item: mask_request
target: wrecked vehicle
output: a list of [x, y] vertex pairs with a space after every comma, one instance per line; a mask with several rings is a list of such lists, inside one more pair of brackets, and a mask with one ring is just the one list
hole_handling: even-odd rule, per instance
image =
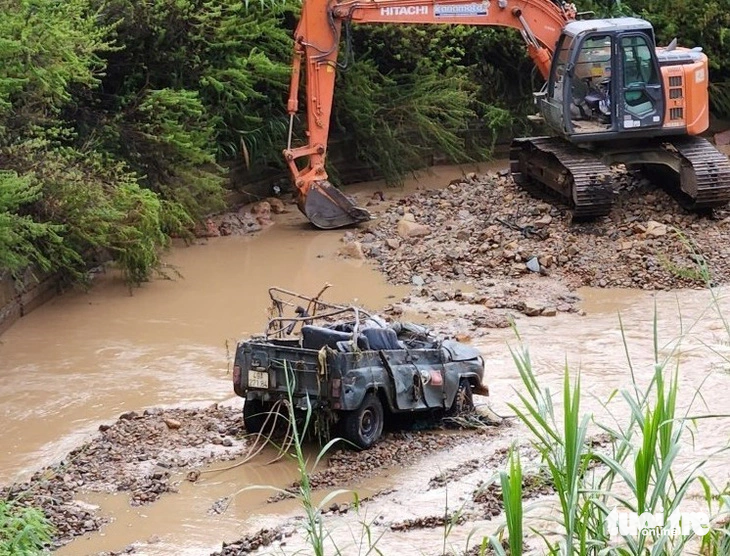
[[[477, 350], [453, 340], [441, 340], [432, 336], [426, 328], [412, 323], [390, 323], [357, 307], [330, 304], [319, 300], [328, 285], [313, 298], [271, 287], [272, 312], [265, 334], [237, 343], [232, 378], [235, 393], [245, 399], [243, 418], [248, 433], [259, 433], [265, 427], [271, 412], [291, 397], [295, 411], [307, 411], [309, 407], [317, 419], [332, 426], [337, 435], [360, 449], [369, 448], [380, 438], [385, 421], [399, 416], [431, 412], [443, 415], [454, 415], [473, 408], [472, 394], [489, 395], [484, 380], [484, 361]], [[292, 309], [295, 316], [286, 316]]]

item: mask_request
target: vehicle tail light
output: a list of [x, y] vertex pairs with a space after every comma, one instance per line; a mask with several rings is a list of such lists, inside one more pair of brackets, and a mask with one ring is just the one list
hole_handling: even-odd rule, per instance
[[341, 379], [333, 379], [331, 383], [331, 397], [334, 398], [339, 398], [341, 395]]
[[238, 365], [234, 365], [233, 370], [233, 383], [235, 384], [239, 384], [241, 379], [241, 367]]

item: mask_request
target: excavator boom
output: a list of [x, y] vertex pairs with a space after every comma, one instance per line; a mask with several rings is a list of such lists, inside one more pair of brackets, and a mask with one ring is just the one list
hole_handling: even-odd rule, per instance
[[[543, 76], [548, 77], [555, 47], [565, 24], [576, 17], [575, 5], [557, 0], [386, 0], [360, 1], [304, 0], [300, 20], [296, 30], [288, 110], [290, 117], [289, 139], [284, 154], [297, 190], [299, 208], [316, 227], [335, 228], [368, 220], [370, 216], [367, 210], [355, 206], [348, 198], [328, 182], [325, 163], [342, 25], [344, 21], [365, 24], [456, 24], [511, 27], [519, 30], [526, 43], [528, 53]], [[302, 72], [306, 77], [307, 144], [296, 147], [291, 146], [294, 118], [299, 109], [299, 85]]]

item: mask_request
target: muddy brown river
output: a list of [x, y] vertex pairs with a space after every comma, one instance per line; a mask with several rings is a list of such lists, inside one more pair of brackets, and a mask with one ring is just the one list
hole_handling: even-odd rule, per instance
[[[337, 258], [343, 231], [315, 231], [294, 211], [257, 236], [216, 238], [196, 245], [172, 249], [165, 261], [183, 277], [172, 280], [157, 279], [130, 293], [114, 274], [99, 275], [89, 293], [72, 293], [59, 297], [22, 319], [0, 337], [0, 484], [23, 479], [40, 467], [60, 460], [68, 451], [93, 435], [100, 423], [113, 421], [122, 412], [150, 407], [242, 402], [232, 396], [228, 365], [236, 339], [261, 330], [266, 322], [267, 288], [274, 285], [307, 293], [318, 291], [325, 282], [333, 284], [324, 299], [342, 302], [353, 301], [375, 310], [409, 293], [409, 288], [391, 286], [366, 262]], [[564, 364], [582, 372], [587, 409], [602, 413], [601, 403], [615, 389], [628, 386], [628, 369], [618, 315], [623, 319], [625, 337], [637, 375], [644, 384], [652, 374], [652, 320], [657, 309], [660, 353], [680, 365], [681, 405], [688, 406], [700, 385], [703, 399], [695, 401], [690, 414], [728, 413], [730, 338], [706, 291], [687, 291], [656, 294], [627, 290], [582, 290], [584, 316], [568, 315], [518, 319], [518, 328], [530, 350], [541, 380], [559, 392]], [[179, 493], [166, 495], [150, 506], [130, 508], [127, 495], [88, 495], [83, 498], [114, 520], [100, 531], [60, 548], [58, 555], [80, 555], [120, 549], [136, 541], [147, 543], [137, 554], [205, 554], [275, 518], [297, 510], [292, 502], [265, 505], [269, 492], [248, 491], [238, 496], [224, 515], [210, 515], [211, 503], [246, 486], [267, 484], [282, 487], [294, 480], [297, 471], [288, 461], [266, 466], [266, 454], [247, 465], [211, 476], [197, 484], [183, 482]], [[518, 376], [507, 346], [517, 344], [511, 330], [495, 330], [475, 341], [486, 359], [493, 406], [500, 413], [510, 413], [507, 403], [514, 400]], [[730, 419], [700, 423], [694, 450], [684, 454], [687, 461], [723, 448], [730, 437]], [[462, 173], [451, 166], [406, 186], [405, 193], [417, 185], [441, 186]], [[391, 470], [360, 486], [365, 494], [397, 483], [399, 474]], [[721, 485], [730, 478], [726, 456], [711, 461], [709, 471]], [[415, 513], [424, 500], [412, 491], [395, 511]], [[407, 543], [396, 537], [384, 546], [386, 554], [418, 547], [411, 536]], [[383, 185], [374, 183], [356, 188], [364, 197]], [[420, 542], [427, 548], [437, 542], [425, 531]], [[436, 457], [434, 466], [448, 466], [449, 454]], [[730, 301], [723, 297], [718, 303], [730, 318]]]

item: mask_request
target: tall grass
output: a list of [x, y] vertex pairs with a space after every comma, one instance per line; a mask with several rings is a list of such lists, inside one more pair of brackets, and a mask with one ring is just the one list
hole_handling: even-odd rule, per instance
[[[654, 531], [647, 535], [608, 537], [607, 517], [614, 508], [630, 512], [670, 515], [681, 506], [691, 488], [701, 482], [701, 469], [708, 461], [704, 458], [687, 468], [677, 463], [688, 428], [687, 414], [679, 415], [677, 405], [679, 368], [669, 366], [676, 349], [661, 358], [655, 314], [654, 323], [654, 356], [653, 375], [646, 386], [640, 386], [629, 356], [630, 385], [612, 394], [628, 409], [628, 417], [609, 425], [580, 412], [581, 381], [579, 372], [572, 381], [567, 365], [563, 371], [562, 418], [553, 406], [553, 393], [539, 385], [527, 348], [521, 343], [512, 354], [520, 375], [523, 392], [517, 393], [521, 404], [512, 404], [511, 408], [532, 434], [531, 440], [553, 480], [559, 503], [559, 517], [554, 519], [559, 525], [554, 536], [533, 530], [544, 542], [550, 554], [678, 555], [685, 553], [696, 534], [673, 537]], [[522, 514], [516, 488], [503, 478], [503, 494], [510, 539], [521, 534], [522, 524], [514, 517]], [[586, 441], [590, 421], [612, 439], [609, 450], [593, 450]], [[719, 552], [708, 549], [707, 554], [720, 554], [729, 543], [727, 528], [702, 541], [703, 546], [722, 546]], [[712, 490], [705, 486], [705, 495], [711, 508]], [[517, 472], [512, 457], [509, 480]], [[498, 554], [501, 550], [492, 542]]]
[[[500, 479], [507, 527], [509, 534], [508, 540], [510, 556], [521, 556], [523, 551], [523, 521], [522, 484], [523, 476], [519, 453], [514, 446], [509, 455], [509, 472], [500, 471]], [[490, 537], [490, 543], [497, 556], [506, 556], [505, 550], [497, 537]], [[481, 555], [485, 552], [486, 546], [482, 546]]]

